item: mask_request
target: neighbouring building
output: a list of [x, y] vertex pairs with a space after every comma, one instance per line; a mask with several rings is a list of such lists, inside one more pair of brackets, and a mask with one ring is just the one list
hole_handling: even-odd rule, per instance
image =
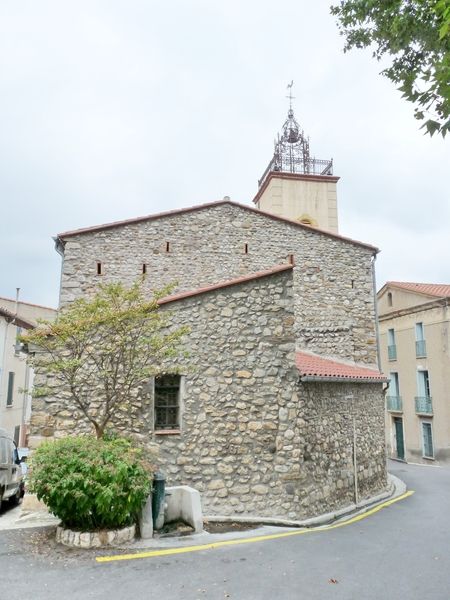
[[[177, 361], [182, 374], [156, 378], [136, 394], [130, 407], [115, 416], [115, 429], [134, 436], [140, 443], [159, 450], [159, 460], [171, 484], [190, 484], [200, 490], [206, 514], [280, 517], [297, 519], [341, 507], [386, 488], [383, 375], [378, 371], [373, 278], [375, 247], [340, 236], [325, 222], [325, 230], [310, 226], [313, 220], [321, 225], [320, 214], [328, 194], [316, 194], [315, 207], [309, 204], [307, 182], [315, 161], [303, 153], [302, 161], [287, 161], [304, 137], [286, 132], [282, 146], [283, 161], [273, 166], [273, 179], [286, 168], [304, 177], [291, 180], [300, 186], [296, 218], [265, 211], [228, 200], [62, 233], [56, 237], [56, 247], [62, 257], [60, 309], [79, 297], [92, 295], [100, 283], [118, 281], [130, 284], [140, 277], [149, 291], [177, 281], [173, 295], [160, 301], [160, 310], [170, 310], [175, 325], [189, 324], [191, 331], [185, 342], [189, 355]], [[32, 439], [34, 446], [51, 435], [56, 437], [90, 431], [87, 422], [62, 398], [50, 391], [47, 397], [37, 398], [33, 406]], [[37, 372], [36, 384], [51, 390], [52, 380]], [[314, 175], [314, 183], [330, 185], [328, 172]]]
[[388, 453], [391, 457], [414, 462], [428, 463], [433, 461], [450, 462], [450, 364], [449, 341], [450, 313], [450, 285], [431, 284], [389, 281], [378, 291], [378, 303], [382, 368], [390, 380], [386, 400], [386, 425]]
[[6, 429], [19, 446], [26, 446], [28, 430], [31, 411], [31, 397], [30, 393], [33, 383], [33, 370], [27, 363], [27, 356], [19, 339], [21, 334], [26, 330], [35, 327], [39, 318], [50, 320], [55, 317], [56, 310], [28, 303], [0, 297], [0, 427]]

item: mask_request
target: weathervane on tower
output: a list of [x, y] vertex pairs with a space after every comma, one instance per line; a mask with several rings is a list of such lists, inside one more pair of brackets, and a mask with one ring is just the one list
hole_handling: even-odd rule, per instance
[[309, 137], [305, 135], [294, 115], [293, 79], [287, 86], [285, 94], [289, 102], [287, 116], [280, 131], [274, 141], [274, 153], [258, 184], [258, 190], [254, 198], [254, 202], [258, 209], [302, 224], [338, 234], [337, 193], [336, 187], [339, 177], [333, 175], [333, 161], [317, 159], [310, 155]]
[[296, 98], [292, 95], [292, 89], [294, 81], [292, 80], [291, 79], [291, 83], [287, 85], [287, 89], [289, 89], [289, 96], [285, 96], [290, 100], [290, 108], [289, 106], [290, 112], [292, 109], [292, 100]]
[[259, 182], [259, 187], [263, 184], [270, 172], [280, 172], [304, 175], [327, 176], [332, 175], [333, 167], [333, 161], [317, 159], [310, 156], [309, 139], [304, 133], [294, 116], [293, 103], [294, 97], [292, 91], [294, 81], [292, 80], [287, 86], [290, 95], [286, 96], [289, 100], [289, 108], [287, 118], [283, 125], [281, 133], [278, 134], [274, 144], [275, 145], [273, 157]]

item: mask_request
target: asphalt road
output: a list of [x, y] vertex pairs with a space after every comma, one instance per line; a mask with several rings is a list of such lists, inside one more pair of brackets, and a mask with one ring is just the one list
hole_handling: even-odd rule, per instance
[[450, 468], [426, 467], [390, 462], [390, 471], [405, 481], [415, 494], [355, 523], [333, 530], [190, 553], [107, 563], [96, 563], [89, 553], [58, 551], [49, 534], [46, 542], [42, 530], [0, 531], [0, 598], [11, 596], [23, 600], [98, 599], [119, 600], [128, 599], [197, 600], [221, 600], [228, 597], [234, 600], [312, 600], [316, 599], [369, 600], [450, 600]]

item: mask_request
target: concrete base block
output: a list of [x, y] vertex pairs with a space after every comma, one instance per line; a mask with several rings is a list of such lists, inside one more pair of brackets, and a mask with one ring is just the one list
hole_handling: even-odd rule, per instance
[[152, 507], [152, 495], [150, 494], [141, 512], [139, 519], [139, 525], [141, 538], [145, 539], [149, 539], [153, 537], [153, 530]]
[[201, 504], [200, 493], [196, 490], [188, 486], [175, 486], [166, 488], [166, 494], [165, 523], [180, 519], [193, 527], [195, 533], [199, 533], [203, 531], [203, 518]]

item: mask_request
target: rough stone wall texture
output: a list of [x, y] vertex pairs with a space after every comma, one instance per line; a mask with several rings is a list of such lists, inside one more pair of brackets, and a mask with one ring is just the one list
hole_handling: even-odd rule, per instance
[[[342, 384], [298, 384], [298, 373], [294, 365], [295, 336], [294, 317], [295, 284], [292, 272], [288, 271], [177, 301], [162, 308], [173, 312], [176, 325], [189, 324], [192, 330], [187, 341], [189, 359], [183, 359], [184, 379], [180, 434], [163, 435], [153, 432], [152, 389], [138, 393], [129, 411], [116, 414], [115, 427], [127, 433], [132, 433], [149, 448], [158, 447], [160, 463], [168, 476], [168, 485], [189, 484], [201, 492], [204, 511], [209, 514], [255, 515], [298, 519], [346, 505], [353, 500], [352, 419], [346, 396], [353, 394], [357, 427], [359, 478], [362, 496], [376, 493], [385, 485], [383, 419], [383, 398], [380, 385]], [[58, 436], [86, 432], [89, 428], [80, 415], [77, 419], [63, 399], [51, 397], [36, 399], [31, 426], [35, 434]]]
[[300, 503], [312, 514], [317, 514], [325, 504], [331, 510], [355, 501], [354, 439], [356, 443], [356, 468], [359, 499], [369, 497], [385, 489], [387, 484], [385, 447], [384, 446], [384, 399], [381, 384], [343, 383], [321, 383], [311, 382], [298, 384], [299, 405], [298, 409], [302, 416], [294, 440], [301, 447], [302, 463], [301, 471], [302, 475], [299, 498]]
[[[296, 335], [299, 346], [310, 351], [376, 365], [376, 342], [373, 289], [371, 267], [372, 251], [368, 248], [269, 217], [232, 204], [219, 205], [110, 229], [82, 234], [67, 238], [62, 271], [60, 303], [62, 307], [79, 296], [92, 293], [100, 282], [117, 281], [132, 282], [141, 276], [144, 262], [147, 270], [146, 284], [150, 290], [168, 283], [178, 282], [177, 291], [184, 291], [266, 269], [287, 262], [287, 256], [293, 253], [297, 265], [294, 276]], [[97, 260], [102, 263], [103, 275], [97, 276]], [[168, 241], [170, 252], [165, 252]]]

